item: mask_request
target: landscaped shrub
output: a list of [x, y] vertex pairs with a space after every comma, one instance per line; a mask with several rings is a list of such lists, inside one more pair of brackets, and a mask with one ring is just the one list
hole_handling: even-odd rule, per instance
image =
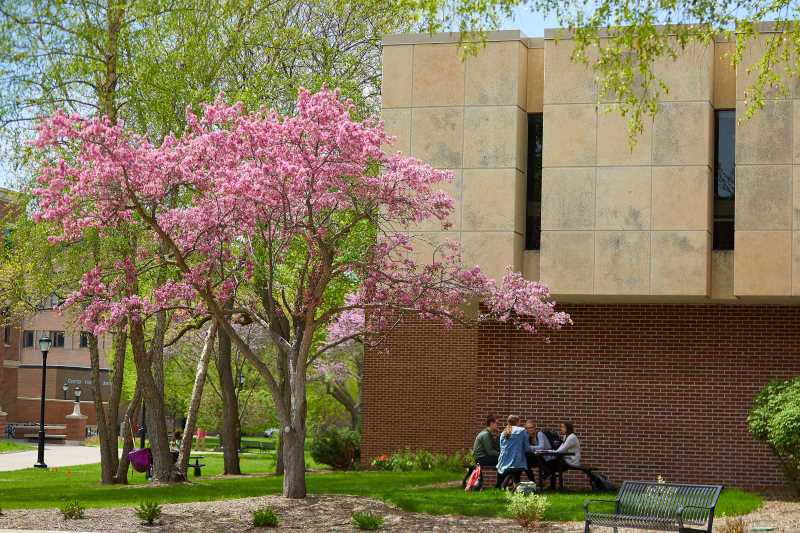
[[75, 499], [66, 502], [60, 507], [60, 511], [63, 517], [68, 520], [71, 519], [80, 519], [84, 518], [85, 511], [85, 507], [81, 504], [79, 500]]
[[344, 470], [354, 468], [360, 457], [360, 437], [358, 433], [348, 428], [339, 428], [333, 427], [323, 429], [317, 432], [313, 439], [310, 448], [311, 455], [316, 462], [328, 465], [335, 469]]
[[161, 507], [156, 501], [142, 501], [135, 509], [135, 514], [141, 521], [143, 525], [151, 526], [161, 517], [162, 511]]
[[277, 527], [279, 522], [278, 517], [272, 508], [265, 508], [260, 510], [254, 511], [252, 515], [253, 519], [253, 527]]
[[384, 523], [383, 517], [375, 513], [367, 511], [365, 512], [353, 512], [351, 516], [351, 521], [353, 526], [361, 530], [376, 530], [382, 527]]
[[746, 523], [743, 518], [740, 517], [736, 518], [732, 518], [725, 521], [723, 525], [719, 528], [718, 533], [746, 533], [747, 529]]
[[779, 460], [789, 485], [800, 496], [800, 375], [788, 380], [771, 382], [756, 396], [748, 420], [749, 429], [756, 439], [767, 443]]
[[414, 471], [425, 471], [436, 470], [454, 472], [460, 472], [475, 463], [471, 451], [457, 452], [453, 454], [434, 454], [426, 450], [412, 451], [407, 449], [393, 453], [389, 456], [383, 455], [377, 456], [371, 463], [373, 467], [379, 470], [384, 470], [401, 472]]
[[539, 522], [550, 505], [550, 502], [547, 496], [539, 494], [529, 494], [510, 492], [505, 494], [508, 501], [507, 506], [507, 510], [510, 516], [523, 528], [532, 528]]

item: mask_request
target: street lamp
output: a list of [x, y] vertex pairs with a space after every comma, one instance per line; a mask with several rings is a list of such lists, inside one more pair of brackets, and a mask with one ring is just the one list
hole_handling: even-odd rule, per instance
[[40, 426], [38, 436], [38, 454], [37, 463], [33, 466], [36, 468], [48, 468], [44, 461], [45, 439], [45, 404], [47, 355], [52, 343], [51, 339], [46, 335], [40, 338], [39, 343], [40, 350], [42, 354], [42, 378], [41, 387], [40, 410]]
[[62, 386], [63, 395], [63, 399], [66, 400], [67, 400], [67, 395], [69, 388], [69, 384], [65, 381]]
[[80, 402], [80, 398], [82, 393], [80, 386], [76, 386], [74, 390], [74, 392], [75, 402], [78, 403]]

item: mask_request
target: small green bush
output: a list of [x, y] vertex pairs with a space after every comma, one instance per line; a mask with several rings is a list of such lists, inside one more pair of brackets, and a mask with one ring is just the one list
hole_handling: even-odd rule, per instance
[[141, 521], [143, 525], [151, 526], [161, 517], [162, 509], [158, 503], [154, 501], [142, 501], [135, 509], [135, 514]]
[[753, 406], [748, 417], [748, 426], [755, 438], [768, 444], [779, 460], [790, 487], [800, 496], [800, 375], [784, 381], [773, 381], [766, 385], [754, 400]]
[[389, 456], [383, 455], [377, 456], [372, 462], [372, 466], [377, 469], [397, 472], [420, 471], [435, 471], [462, 472], [465, 468], [474, 464], [474, 458], [471, 451], [464, 451], [451, 454], [434, 454], [426, 450], [412, 451], [408, 449], [393, 453]]
[[365, 512], [353, 512], [351, 516], [351, 521], [353, 526], [361, 530], [376, 530], [382, 527], [384, 523], [383, 517], [377, 514], [367, 511]]
[[81, 504], [79, 500], [73, 499], [65, 502], [59, 509], [63, 517], [68, 520], [73, 519], [80, 519], [84, 518], [85, 512], [85, 507]]
[[539, 522], [550, 505], [550, 502], [547, 496], [539, 494], [510, 493], [506, 493], [508, 514], [523, 528], [532, 528]]
[[310, 447], [310, 453], [316, 462], [330, 466], [337, 470], [346, 470], [354, 468], [360, 458], [360, 434], [348, 428], [340, 428], [332, 427], [319, 430], [314, 437]]
[[256, 511], [254, 511], [252, 515], [253, 519], [253, 527], [277, 527], [279, 522], [278, 517], [272, 508], [266, 508]]

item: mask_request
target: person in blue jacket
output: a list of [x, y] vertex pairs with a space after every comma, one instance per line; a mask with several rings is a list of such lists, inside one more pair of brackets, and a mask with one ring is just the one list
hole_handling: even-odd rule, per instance
[[529, 435], [525, 428], [519, 426], [520, 417], [514, 415], [510, 415], [507, 420], [507, 424], [500, 436], [500, 453], [498, 457], [497, 466], [498, 481], [497, 486], [502, 487], [504, 481], [510, 474], [515, 484], [520, 482], [522, 472], [527, 470], [528, 466], [526, 456], [526, 452], [531, 451], [531, 446], [529, 440]]

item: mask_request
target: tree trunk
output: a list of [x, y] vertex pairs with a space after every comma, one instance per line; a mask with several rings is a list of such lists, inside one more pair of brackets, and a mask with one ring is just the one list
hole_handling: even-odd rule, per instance
[[327, 383], [326, 386], [327, 392], [345, 408], [349, 415], [351, 420], [351, 428], [355, 431], [359, 431], [361, 422], [361, 410], [359, 401], [353, 398], [350, 393], [343, 384], [335, 383]]
[[150, 354], [145, 348], [143, 327], [140, 322], [130, 321], [130, 335], [137, 372], [137, 383], [140, 383], [148, 417], [148, 434], [153, 460], [153, 480], [163, 482], [169, 482], [179, 480], [171, 455], [166, 424], [163, 395], [157, 381], [152, 372], [152, 358]]
[[89, 344], [90, 362], [92, 381], [91, 385], [96, 416], [96, 422], [100, 444], [101, 460], [101, 484], [112, 484], [118, 465], [118, 459], [116, 446], [112, 446], [111, 437], [113, 432], [110, 427], [103, 404], [101, 379], [100, 374], [100, 357], [97, 336], [89, 335]]
[[305, 440], [305, 428], [289, 428], [289, 426], [285, 426], [282, 432], [283, 452], [283, 459], [285, 471], [283, 477], [283, 496], [289, 498], [304, 498], [306, 495], [304, 446]]
[[224, 475], [241, 475], [238, 451], [239, 447], [238, 414], [238, 403], [234, 385], [232, 367], [232, 349], [230, 336], [221, 328], [218, 334], [218, 350], [216, 362], [223, 402], [222, 425], [222, 431], [221, 435], [223, 444]]
[[135, 448], [135, 441], [132, 433], [132, 425], [138, 418], [142, 397], [141, 389], [138, 383], [137, 384], [131, 402], [129, 403], [123, 418], [121, 432], [123, 439], [123, 447], [114, 481], [117, 484], [127, 484], [128, 480], [127, 476], [130, 462], [127, 455]]
[[178, 461], [178, 470], [185, 479], [191, 451], [193, 437], [196, 427], [197, 415], [200, 405], [211, 353], [217, 328], [216, 322], [213, 322], [208, 332], [198, 364], [186, 421]]

